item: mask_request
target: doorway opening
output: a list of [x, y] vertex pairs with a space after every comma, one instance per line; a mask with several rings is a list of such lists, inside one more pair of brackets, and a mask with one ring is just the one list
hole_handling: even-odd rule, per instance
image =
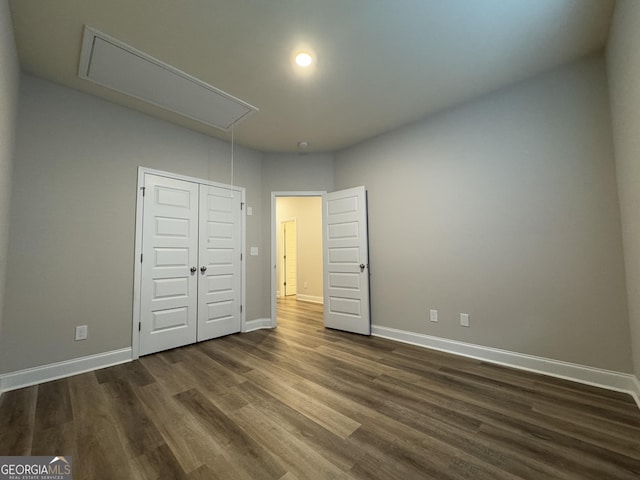
[[271, 313], [273, 326], [277, 326], [278, 309], [285, 305], [290, 308], [296, 304], [301, 306], [313, 304], [316, 309], [323, 304], [323, 264], [322, 241], [322, 196], [325, 192], [272, 192], [272, 272]]

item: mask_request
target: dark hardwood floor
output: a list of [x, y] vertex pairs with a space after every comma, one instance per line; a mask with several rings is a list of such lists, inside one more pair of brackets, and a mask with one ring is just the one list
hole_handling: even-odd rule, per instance
[[330, 479], [548, 479], [640, 479], [640, 412], [629, 395], [613, 392], [380, 339], [327, 330], [322, 327], [321, 306], [288, 299], [279, 303], [279, 328], [232, 336], [148, 356], [130, 363], [2, 394], [0, 405], [0, 455], [72, 455], [75, 479]]

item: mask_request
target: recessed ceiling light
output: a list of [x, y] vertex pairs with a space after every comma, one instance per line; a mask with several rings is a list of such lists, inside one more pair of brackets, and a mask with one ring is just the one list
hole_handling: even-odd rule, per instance
[[299, 141], [298, 144], [299, 149], [304, 151], [308, 149], [310, 145], [308, 141]]
[[309, 53], [305, 52], [301, 52], [296, 55], [295, 60], [297, 64], [301, 67], [306, 67], [310, 66], [313, 61], [312, 57]]

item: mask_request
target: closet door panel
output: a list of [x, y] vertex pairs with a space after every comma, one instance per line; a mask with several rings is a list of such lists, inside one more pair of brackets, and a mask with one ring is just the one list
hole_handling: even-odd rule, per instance
[[241, 227], [241, 194], [230, 189], [204, 185], [200, 185], [200, 214], [199, 255], [200, 261], [198, 289], [198, 321], [197, 340], [202, 341], [241, 331]]
[[147, 174], [145, 178], [145, 192], [143, 212], [142, 266], [141, 272], [140, 354], [144, 355], [195, 342], [197, 326], [197, 274], [190, 270], [198, 264], [198, 185], [194, 183], [155, 175]]

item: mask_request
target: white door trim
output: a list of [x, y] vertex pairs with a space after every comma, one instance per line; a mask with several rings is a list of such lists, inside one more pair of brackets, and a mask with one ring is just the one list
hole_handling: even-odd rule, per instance
[[[132, 322], [132, 343], [131, 356], [132, 360], [139, 358], [139, 345], [140, 337], [139, 328], [141, 304], [140, 300], [142, 272], [140, 259], [142, 254], [143, 208], [143, 190], [145, 175], [149, 174], [211, 186], [226, 188], [230, 187], [241, 194], [241, 202], [246, 206], [246, 189], [242, 187], [207, 180], [139, 166], [138, 171], [136, 198], [135, 236], [134, 257], [134, 280]], [[246, 309], [246, 208], [241, 210], [241, 224], [242, 228], [241, 243], [241, 251], [243, 258], [241, 276], [241, 296], [243, 308], [241, 316], [241, 331], [245, 331]]]
[[271, 191], [271, 261], [270, 265], [272, 266], [271, 271], [271, 325], [274, 329], [277, 325], [277, 299], [276, 295], [277, 287], [276, 269], [277, 265], [276, 233], [278, 228], [276, 216], [276, 197], [322, 197], [327, 191]]

